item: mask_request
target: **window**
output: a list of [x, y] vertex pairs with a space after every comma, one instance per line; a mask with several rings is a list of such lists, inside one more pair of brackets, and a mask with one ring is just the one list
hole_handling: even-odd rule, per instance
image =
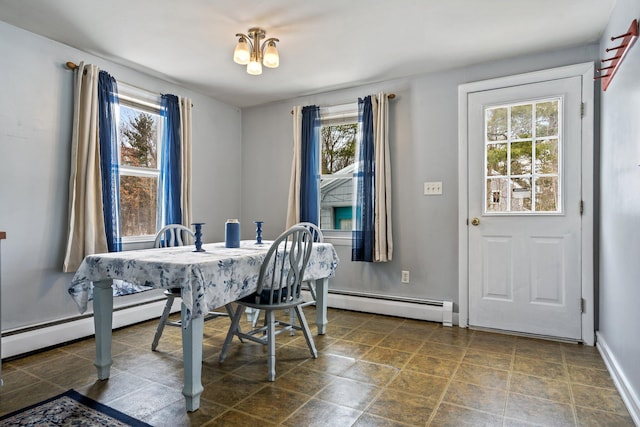
[[119, 86], [118, 134], [120, 185], [120, 214], [121, 234], [123, 238], [154, 235], [157, 229], [158, 197], [162, 127], [162, 122], [160, 114], [160, 98], [125, 87]]
[[560, 213], [562, 207], [560, 157], [562, 144], [561, 131], [562, 98], [551, 98], [536, 101], [492, 107], [485, 109], [485, 213]]
[[352, 226], [354, 191], [353, 173], [356, 165], [358, 118], [357, 103], [321, 109], [320, 148], [321, 152], [320, 159], [321, 180], [320, 185], [320, 228], [324, 230], [333, 230], [352, 231]]

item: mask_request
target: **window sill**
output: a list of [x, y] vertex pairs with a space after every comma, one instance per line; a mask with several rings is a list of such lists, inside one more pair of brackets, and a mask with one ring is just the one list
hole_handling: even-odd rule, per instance
[[122, 247], [123, 251], [154, 248], [155, 236], [135, 236], [133, 237], [124, 237], [122, 240]]
[[352, 244], [352, 235], [351, 231], [347, 231], [323, 230], [324, 240], [326, 243], [330, 243], [336, 246], [346, 246], [350, 247]]

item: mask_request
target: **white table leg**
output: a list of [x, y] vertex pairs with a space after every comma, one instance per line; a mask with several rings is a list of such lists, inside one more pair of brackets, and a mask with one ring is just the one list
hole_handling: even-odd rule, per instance
[[112, 332], [113, 304], [113, 298], [112, 279], [94, 282], [93, 296], [94, 318], [95, 337], [96, 347], [96, 358], [95, 365], [97, 369], [98, 377], [101, 380], [107, 379], [110, 375], [110, 368], [112, 364], [111, 354]]
[[[200, 405], [200, 396], [204, 390], [201, 382], [202, 364], [202, 351], [203, 331], [204, 317], [191, 319], [187, 328], [182, 328], [183, 357], [184, 375], [184, 386], [182, 392], [186, 400], [186, 407], [187, 411], [196, 411]], [[184, 325], [185, 323], [185, 307], [183, 303], [181, 318]]]
[[326, 278], [316, 280], [316, 310], [317, 316], [316, 320], [317, 326], [317, 333], [320, 335], [324, 335], [326, 332], [326, 326], [328, 322], [327, 317], [328, 289], [328, 283], [330, 279]]

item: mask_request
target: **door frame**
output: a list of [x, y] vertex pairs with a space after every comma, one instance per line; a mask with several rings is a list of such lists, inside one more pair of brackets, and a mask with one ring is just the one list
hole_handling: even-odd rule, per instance
[[459, 262], [458, 266], [459, 288], [459, 327], [468, 328], [469, 308], [469, 296], [468, 241], [469, 237], [468, 212], [468, 96], [472, 93], [576, 76], [582, 76], [582, 91], [583, 113], [581, 128], [582, 147], [581, 152], [581, 199], [583, 203], [583, 213], [581, 219], [581, 291], [584, 302], [584, 309], [581, 316], [582, 340], [587, 345], [595, 345], [595, 332], [594, 255], [594, 216], [595, 210], [594, 179], [594, 62], [578, 64], [459, 85], [458, 92], [458, 221], [458, 230]]

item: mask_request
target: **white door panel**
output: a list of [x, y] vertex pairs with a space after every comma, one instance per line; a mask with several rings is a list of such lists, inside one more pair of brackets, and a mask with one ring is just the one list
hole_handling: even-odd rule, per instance
[[507, 236], [482, 236], [482, 269], [483, 273], [482, 282], [482, 298], [509, 301], [513, 301], [513, 261], [512, 257], [513, 251], [512, 245], [513, 239]]
[[581, 189], [581, 134], [580, 111], [582, 83], [580, 76], [468, 94], [468, 127], [468, 190], [469, 218], [478, 218], [478, 225], [469, 225], [468, 243], [469, 299], [469, 325], [504, 330], [572, 339], [581, 339], [581, 226], [580, 211]]

